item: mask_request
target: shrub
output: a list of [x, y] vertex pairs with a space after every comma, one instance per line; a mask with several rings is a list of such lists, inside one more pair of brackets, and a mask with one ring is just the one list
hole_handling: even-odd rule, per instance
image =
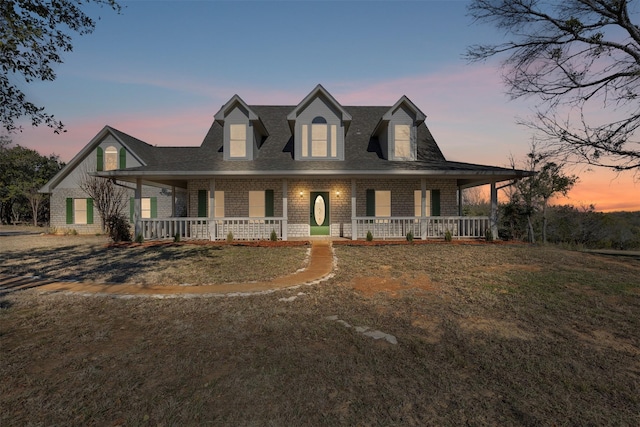
[[491, 230], [492, 229], [487, 228], [485, 232], [485, 238], [487, 242], [492, 242], [494, 239], [493, 234]]
[[444, 237], [445, 241], [447, 242], [451, 242], [452, 240], [452, 235], [451, 231], [447, 229], [445, 232]]
[[231, 232], [229, 232], [226, 237], [227, 244], [228, 243], [229, 243], [233, 242], [234, 238], [233, 233]]
[[366, 237], [366, 241], [370, 241], [369, 242], [373, 240], [373, 236], [371, 232], [372, 231], [368, 231]]
[[277, 241], [278, 239], [277, 232], [276, 234], [275, 230], [272, 230], [271, 234], [270, 235], [270, 240], [273, 241]]
[[119, 242], [123, 241], [130, 242], [131, 240], [131, 227], [129, 221], [123, 214], [109, 216], [105, 223], [107, 229], [107, 233], [110, 238], [115, 242]]
[[181, 236], [179, 232], [176, 232], [174, 236], [174, 242], [180, 242], [181, 240]]
[[140, 233], [136, 235], [135, 242], [138, 243], [142, 243], [144, 242], [144, 238], [142, 234]]
[[406, 240], [409, 242], [413, 242], [414, 238], [413, 234], [410, 230], [406, 235]]

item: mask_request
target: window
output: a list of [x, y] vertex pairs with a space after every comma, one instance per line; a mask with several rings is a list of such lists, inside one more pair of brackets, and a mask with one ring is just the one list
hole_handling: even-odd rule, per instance
[[412, 159], [411, 150], [411, 145], [410, 141], [411, 127], [408, 125], [394, 125], [394, 159], [398, 160], [401, 159]]
[[[142, 219], [148, 219], [157, 217], [157, 197], [142, 197], [141, 200], [141, 210], [140, 214]], [[134, 222], [135, 214], [135, 198], [131, 197], [130, 200], [130, 221]]]
[[66, 198], [66, 224], [93, 224], [93, 199], [79, 198], [75, 199], [71, 198]]
[[104, 154], [104, 159], [105, 161], [104, 166], [104, 170], [107, 171], [114, 170], [118, 169], [118, 151], [114, 146], [110, 146], [105, 149]]
[[377, 191], [369, 188], [366, 192], [366, 216], [385, 217], [391, 217], [391, 192], [387, 190], [383, 191]]
[[[421, 210], [422, 212], [421, 203], [422, 194], [421, 190], [414, 190], [414, 216], [419, 217], [422, 215]], [[425, 216], [431, 216], [431, 197], [430, 190], [426, 190]]]
[[216, 191], [214, 192], [215, 202], [215, 208], [214, 217], [218, 218], [222, 218], [225, 216], [224, 213], [225, 209], [224, 198], [224, 191]]
[[265, 217], [265, 195], [264, 191], [249, 191], [249, 217]]
[[141, 218], [145, 219], [150, 218], [151, 218], [151, 199], [149, 198], [142, 198], [141, 201]]
[[302, 142], [301, 140], [302, 158], [337, 158], [337, 126], [328, 124], [325, 118], [318, 116], [313, 119], [311, 125], [302, 125], [301, 130]]
[[391, 217], [391, 191], [375, 191], [375, 217]]
[[87, 203], [86, 199], [74, 199], [74, 217], [73, 215], [74, 220], [74, 224], [87, 224]]
[[274, 217], [274, 190], [266, 190], [264, 191], [249, 191], [249, 217]]
[[246, 158], [247, 154], [247, 132], [246, 125], [242, 124], [231, 124], [229, 128], [230, 129], [229, 152], [229, 158]]

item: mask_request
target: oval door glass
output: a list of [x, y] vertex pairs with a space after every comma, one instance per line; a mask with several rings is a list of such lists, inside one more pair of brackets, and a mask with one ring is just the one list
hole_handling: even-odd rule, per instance
[[318, 195], [315, 200], [314, 205], [314, 217], [316, 224], [320, 226], [324, 224], [326, 212], [325, 206], [325, 202], [322, 196]]

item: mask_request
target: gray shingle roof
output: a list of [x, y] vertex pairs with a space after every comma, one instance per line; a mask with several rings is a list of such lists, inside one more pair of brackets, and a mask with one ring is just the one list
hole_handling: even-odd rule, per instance
[[446, 160], [425, 123], [419, 124], [417, 135], [418, 149], [416, 161], [388, 161], [383, 158], [379, 142], [373, 133], [384, 114], [390, 110], [390, 106], [348, 106], [343, 108], [353, 117], [345, 138], [345, 159], [340, 161], [330, 160], [295, 161], [293, 155], [293, 137], [286, 117], [296, 106], [249, 106], [259, 117], [269, 134], [259, 147], [257, 158], [251, 161], [223, 159], [223, 126], [214, 121], [200, 147], [154, 147], [122, 133], [133, 150], [140, 149], [146, 165], [121, 171], [112, 171], [113, 175], [124, 177], [138, 175], [208, 176], [230, 174], [237, 175], [248, 174], [278, 174], [323, 173], [358, 174], [367, 173], [394, 174], [398, 173], [435, 174], [453, 174], [458, 172], [462, 175], [501, 175], [505, 180], [507, 175], [514, 177], [522, 172], [504, 168], [457, 162], [450, 162]]

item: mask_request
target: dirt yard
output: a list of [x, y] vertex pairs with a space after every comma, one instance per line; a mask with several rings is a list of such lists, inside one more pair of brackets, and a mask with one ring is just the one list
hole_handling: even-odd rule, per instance
[[[37, 289], [0, 294], [0, 425], [155, 425], [333, 425], [536, 425], [640, 425], [640, 261], [523, 245], [458, 245], [434, 244], [394, 246], [335, 246], [338, 265], [335, 278], [321, 284], [264, 295], [183, 299], [115, 298], [62, 294], [41, 294]], [[97, 265], [94, 255], [104, 259], [126, 259], [119, 248], [106, 250], [99, 238], [71, 237], [66, 241], [45, 238], [9, 247], [0, 232], [0, 269], [30, 269], [44, 253], [49, 275], [73, 252], [87, 251], [86, 264]], [[294, 271], [305, 263], [305, 248], [236, 248], [235, 258], [253, 260], [252, 250], [280, 260], [256, 266], [259, 276], [276, 276], [275, 263]], [[151, 274], [157, 274], [179, 260], [220, 265], [223, 250], [150, 257]], [[153, 280], [149, 276], [123, 271], [121, 280]], [[156, 249], [140, 249], [142, 261]], [[71, 276], [87, 270], [78, 264]]]

